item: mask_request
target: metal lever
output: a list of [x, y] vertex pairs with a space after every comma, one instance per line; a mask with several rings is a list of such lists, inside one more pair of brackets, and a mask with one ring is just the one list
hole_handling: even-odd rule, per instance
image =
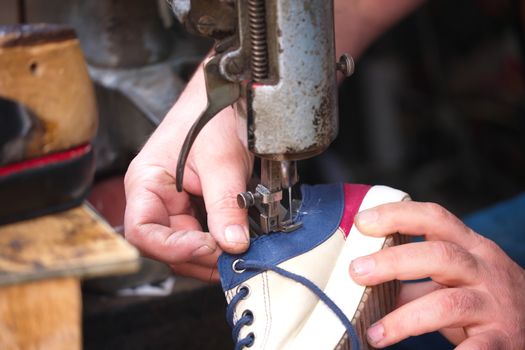
[[241, 88], [239, 83], [233, 83], [223, 78], [220, 73], [219, 64], [221, 56], [217, 54], [207, 62], [204, 67], [204, 72], [207, 95], [207, 106], [203, 112], [190, 129], [185, 139], [178, 159], [176, 173], [176, 187], [178, 192], [183, 192], [183, 180], [185, 165], [191, 148], [199, 133], [210, 120], [222, 110], [236, 101], [240, 98]]

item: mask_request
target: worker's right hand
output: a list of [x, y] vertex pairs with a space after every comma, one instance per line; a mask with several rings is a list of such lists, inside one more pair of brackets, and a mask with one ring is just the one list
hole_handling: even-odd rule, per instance
[[373, 254], [354, 260], [350, 266], [350, 274], [355, 281], [364, 286], [372, 286], [394, 280], [411, 281], [430, 278], [431, 280], [418, 283], [402, 283], [398, 308], [373, 324], [367, 331], [368, 341], [375, 348], [384, 348], [407, 338], [438, 330], [461, 350], [501, 349], [510, 350], [525, 350], [525, 299], [522, 294], [525, 289], [525, 270], [516, 263], [495, 243], [473, 231], [452, 214], [437, 204], [405, 201], [385, 204], [359, 213], [354, 220], [361, 233], [374, 237], [384, 237], [397, 231], [412, 236], [424, 236], [426, 240], [383, 249]]
[[[216, 263], [221, 252], [240, 253], [249, 247], [248, 223], [246, 210], [238, 208], [236, 198], [237, 194], [246, 190], [246, 184], [251, 172], [253, 160], [238, 136], [235, 114], [232, 108], [227, 108], [210, 121], [197, 138], [189, 155], [186, 165], [182, 193], [177, 192], [175, 184], [176, 165], [182, 144], [190, 127], [207, 105], [203, 74], [200, 68], [177, 102], [137, 156], [129, 166], [125, 179], [126, 199], [125, 228], [126, 238], [146, 255], [169, 264], [177, 273], [205, 280], [217, 280]], [[199, 221], [199, 197], [203, 197], [206, 211], [208, 232], [203, 231], [204, 223]]]

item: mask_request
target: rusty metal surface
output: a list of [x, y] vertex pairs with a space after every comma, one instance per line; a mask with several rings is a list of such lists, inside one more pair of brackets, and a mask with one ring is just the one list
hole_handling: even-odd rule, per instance
[[333, 32], [333, 2], [324, 0], [284, 1], [273, 0], [267, 2], [267, 11], [270, 17], [275, 19], [275, 23], [268, 22], [268, 34], [271, 69], [278, 78], [278, 83], [274, 85], [256, 85], [251, 90], [251, 116], [248, 120], [252, 121], [249, 132], [249, 147], [256, 155], [277, 160], [306, 158], [324, 151], [337, 135], [337, 93], [335, 48]]
[[[247, 108], [238, 108], [247, 123], [247, 144], [251, 152], [264, 159], [261, 165], [262, 177], [256, 192], [241, 193], [239, 203], [245, 207], [250, 203], [258, 208], [261, 231], [267, 233], [297, 226], [293, 221], [291, 188], [297, 180], [297, 173], [289, 171], [289, 162], [314, 156], [325, 150], [336, 137], [338, 128], [337, 93], [333, 1], [317, 0], [250, 0], [233, 2], [214, 0], [194, 0], [189, 1], [173, 1], [172, 7], [178, 18], [182, 20], [188, 31], [216, 39], [215, 54], [207, 65], [207, 80], [208, 106], [193, 126], [184, 143], [177, 167], [177, 189], [182, 192], [184, 164], [190, 148], [198, 133], [210, 119], [224, 107], [236, 101], [242, 105], [245, 98]], [[290, 189], [288, 216], [281, 204], [283, 187]], [[285, 216], [290, 219], [285, 223]]]

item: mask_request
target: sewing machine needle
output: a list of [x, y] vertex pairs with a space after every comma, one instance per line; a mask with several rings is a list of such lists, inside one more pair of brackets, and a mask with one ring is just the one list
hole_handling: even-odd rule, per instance
[[289, 207], [290, 223], [294, 224], [293, 223], [293, 215], [292, 198], [292, 189], [290, 186], [288, 189]]

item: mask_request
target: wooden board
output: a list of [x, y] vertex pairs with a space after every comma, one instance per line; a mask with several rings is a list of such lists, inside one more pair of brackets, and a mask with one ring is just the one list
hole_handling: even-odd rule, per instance
[[86, 278], [135, 272], [138, 267], [138, 252], [119, 235], [88, 206], [84, 205], [59, 213], [8, 225], [0, 226], [0, 286], [36, 280], [63, 277], [71, 277]]
[[81, 350], [81, 302], [80, 283], [77, 278], [61, 278], [57, 279], [18, 284], [0, 288], [0, 348], [7, 350]]

